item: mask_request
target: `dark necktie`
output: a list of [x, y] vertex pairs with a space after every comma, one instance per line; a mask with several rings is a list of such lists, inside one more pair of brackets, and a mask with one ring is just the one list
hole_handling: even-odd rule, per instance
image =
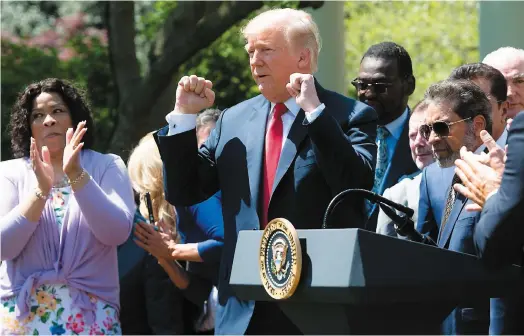
[[267, 130], [265, 140], [264, 172], [263, 179], [263, 199], [262, 220], [261, 225], [264, 229], [268, 222], [268, 209], [277, 168], [282, 148], [283, 134], [283, 126], [282, 115], [288, 111], [286, 107], [282, 102], [275, 105]]

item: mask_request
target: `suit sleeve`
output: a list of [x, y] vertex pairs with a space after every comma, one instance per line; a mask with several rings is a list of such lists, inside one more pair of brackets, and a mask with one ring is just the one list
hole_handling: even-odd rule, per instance
[[198, 149], [195, 129], [169, 136], [166, 135], [168, 131], [168, 126], [156, 132], [154, 136], [158, 148], [164, 165], [164, 183], [166, 198], [170, 203], [176, 206], [190, 206], [204, 201], [214, 194], [219, 190], [218, 179], [215, 157], [215, 151], [220, 135], [221, 124], [224, 111], [218, 121], [215, 128], [211, 133], [207, 141]]
[[524, 241], [524, 227], [523, 223], [524, 209], [524, 113], [520, 113], [514, 120], [511, 126], [508, 137], [508, 148], [507, 159], [501, 185], [497, 193], [488, 199], [483, 209], [480, 220], [475, 227], [474, 240], [478, 255], [482, 259], [490, 266], [497, 267], [522, 262]]
[[222, 214], [222, 209], [220, 200], [217, 196], [213, 196], [204, 202], [189, 208], [197, 225], [201, 232], [203, 232], [208, 239], [198, 243], [197, 248], [200, 256], [204, 262], [219, 262], [221, 257], [224, 235], [224, 226]]
[[438, 226], [434, 217], [431, 208], [431, 204], [429, 192], [427, 182], [427, 169], [425, 168], [422, 173], [422, 176], [420, 184], [420, 194], [418, 210], [418, 216], [416, 226], [417, 231], [424, 235], [428, 235], [436, 241], [438, 234]]
[[310, 124], [305, 119], [304, 123], [308, 128], [308, 133], [312, 141], [315, 154], [319, 162], [319, 166], [327, 183], [332, 191], [333, 196], [348, 188], [356, 188], [371, 189], [373, 184], [376, 153], [377, 149], [375, 142], [377, 122], [377, 114], [373, 109], [367, 106], [353, 113], [348, 125], [347, 130], [343, 130], [339, 123], [329, 112], [330, 107], [326, 106], [325, 110]]

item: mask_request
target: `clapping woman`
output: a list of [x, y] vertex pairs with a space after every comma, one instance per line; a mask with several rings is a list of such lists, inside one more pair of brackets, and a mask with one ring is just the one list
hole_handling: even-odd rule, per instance
[[119, 287], [116, 247], [125, 241], [130, 234], [135, 206], [131, 186], [123, 161], [116, 155], [102, 154], [92, 150], [94, 138], [94, 126], [89, 108], [82, 92], [66, 81], [58, 79], [47, 79], [30, 85], [21, 93], [13, 108], [9, 125], [14, 159], [0, 163], [0, 230], [2, 241], [0, 253], [2, 262], [0, 269], [0, 334], [120, 334], [118, 293]]

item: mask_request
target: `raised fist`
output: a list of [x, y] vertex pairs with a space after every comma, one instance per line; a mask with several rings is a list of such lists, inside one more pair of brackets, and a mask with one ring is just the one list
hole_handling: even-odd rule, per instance
[[182, 77], [178, 84], [176, 95], [176, 99], [175, 110], [178, 112], [188, 114], [196, 114], [201, 111], [212, 106], [215, 99], [215, 94], [212, 90], [212, 82], [202, 77], [198, 77], [194, 75]]

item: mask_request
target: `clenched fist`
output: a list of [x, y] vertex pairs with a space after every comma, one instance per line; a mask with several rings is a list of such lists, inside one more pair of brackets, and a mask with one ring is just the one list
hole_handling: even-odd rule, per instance
[[290, 82], [286, 86], [287, 89], [290, 95], [295, 98], [298, 105], [307, 113], [313, 112], [317, 107], [321, 105], [316, 91], [314, 79], [313, 75], [307, 74], [294, 73], [290, 77]]
[[215, 99], [215, 94], [212, 90], [212, 82], [202, 77], [198, 77], [194, 75], [182, 77], [178, 84], [176, 95], [175, 111], [186, 114], [196, 114], [201, 111], [212, 106]]

